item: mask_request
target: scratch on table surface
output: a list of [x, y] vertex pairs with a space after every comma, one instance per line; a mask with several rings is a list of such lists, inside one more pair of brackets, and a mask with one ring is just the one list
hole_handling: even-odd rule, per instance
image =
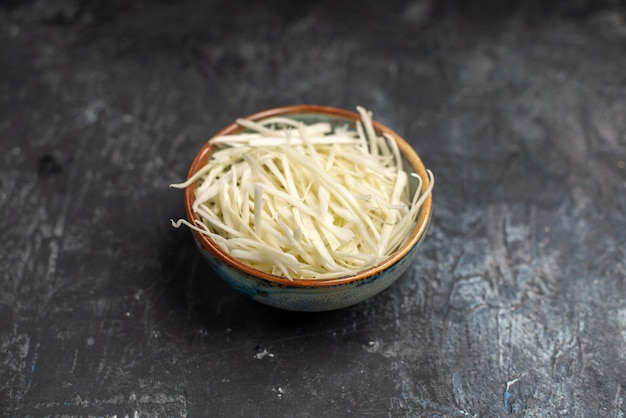
[[508, 287], [515, 285], [514, 276], [509, 261], [509, 251], [505, 225], [507, 214], [507, 207], [503, 205], [489, 208], [489, 212], [487, 218], [487, 233], [490, 239], [492, 245], [491, 249], [491, 253], [494, 261], [500, 274], [499, 276], [502, 281], [500, 284]]
[[276, 374], [281, 363], [279, 359], [272, 369], [269, 375], [268, 380], [264, 388], [261, 392], [259, 402], [258, 400], [255, 416], [259, 416], [263, 403], [266, 394], [270, 391], [275, 378]]
[[461, 375], [459, 371], [454, 371], [452, 374], [452, 387], [455, 399], [458, 405], [466, 405], [466, 400], [465, 393], [463, 389], [462, 379]]
[[57, 241], [54, 240], [49, 242], [49, 253], [46, 274], [46, 280], [49, 281], [54, 276], [56, 271], [57, 263], [59, 252], [59, 246]]
[[78, 349], [75, 349], [72, 364], [72, 366], [70, 370], [70, 374], [74, 373], [74, 372], [76, 368], [77, 361], [78, 355]]
[[621, 397], [621, 394], [622, 388], [621, 384], [618, 384], [613, 404], [614, 412], [615, 410], [614, 416], [617, 418], [617, 417], [621, 418], [625, 415], [621, 409], [621, 405], [623, 405], [623, 397]]
[[34, 376], [38, 360], [39, 355], [37, 350], [39, 346], [37, 343], [30, 366], [30, 371], [28, 375], [28, 380], [25, 388], [22, 394], [22, 397], [26, 395], [29, 391], [32, 386]]
[[[622, 346], [626, 348], [626, 307], [618, 310], [616, 317], [618, 326], [620, 330], [620, 334], [622, 341]], [[620, 357], [622, 361], [626, 360], [626, 350], [621, 350]]]
[[510, 391], [511, 386], [519, 381], [519, 378], [507, 381], [505, 390], [503, 394], [503, 399], [504, 407], [509, 413], [514, 412], [516, 413], [519, 412], [519, 405], [517, 402], [517, 400], [512, 404], [509, 403], [514, 396]]

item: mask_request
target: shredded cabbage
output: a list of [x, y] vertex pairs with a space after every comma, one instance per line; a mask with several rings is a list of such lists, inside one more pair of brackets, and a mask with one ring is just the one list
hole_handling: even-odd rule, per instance
[[413, 195], [409, 197], [409, 174], [405, 172], [400, 152], [394, 139], [387, 135], [378, 135], [373, 126], [371, 112], [357, 106], [361, 119], [354, 128], [334, 127], [327, 123], [306, 124], [286, 117], [273, 117], [258, 122], [238, 118], [237, 123], [248, 130], [242, 133], [217, 137], [211, 140], [217, 147], [204, 167], [185, 182], [171, 185], [177, 189], [195, 185], [195, 200], [191, 209], [200, 217], [194, 224], [185, 220], [171, 221], [174, 227], [185, 225], [198, 232], [209, 236], [225, 251], [238, 260], [260, 271], [288, 278], [317, 279], [338, 277], [352, 274], [380, 263], [402, 245], [414, 229], [421, 206], [434, 187], [434, 175], [428, 169], [429, 185], [424, 191], [422, 179], [412, 172], [417, 184]]

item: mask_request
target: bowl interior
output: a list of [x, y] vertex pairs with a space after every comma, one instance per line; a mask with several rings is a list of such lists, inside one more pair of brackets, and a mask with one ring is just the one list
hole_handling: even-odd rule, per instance
[[[218, 261], [226, 263], [258, 279], [288, 286], [312, 287], [331, 286], [359, 281], [381, 272], [394, 264], [405, 256], [420, 240], [426, 232], [431, 217], [432, 205], [432, 195], [429, 195], [422, 205], [415, 227], [410, 235], [402, 246], [381, 263], [353, 275], [327, 279], [303, 279], [295, 278], [291, 280], [285, 277], [276, 276], [255, 269], [243, 263], [231, 256], [214, 242], [211, 238], [196, 231], [192, 231], [199, 243], [215, 257]], [[251, 120], [260, 120], [275, 116], [283, 116], [292, 118], [308, 124], [320, 122], [329, 122], [338, 126], [353, 124], [361, 118], [358, 113], [336, 108], [313, 105], [297, 105], [266, 110], [246, 117]], [[416, 172], [421, 178], [425, 190], [429, 185], [429, 180], [425, 166], [410, 144], [389, 128], [375, 121], [373, 125], [378, 134], [386, 133], [395, 139], [402, 154], [406, 172]], [[188, 175], [188, 179], [205, 165], [211, 154], [216, 148], [209, 140], [201, 149], [192, 163]], [[191, 184], [185, 191], [186, 209], [188, 220], [193, 223], [199, 217], [192, 209], [194, 198], [195, 184]], [[245, 131], [236, 123], [232, 123], [216, 133], [213, 137]], [[417, 185], [417, 180], [410, 176], [410, 194], [413, 194]]]

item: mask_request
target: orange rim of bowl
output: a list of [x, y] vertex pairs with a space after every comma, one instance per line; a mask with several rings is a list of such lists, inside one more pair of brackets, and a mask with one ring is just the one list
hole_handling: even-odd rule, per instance
[[[432, 192], [423, 203], [414, 229], [404, 244], [382, 262], [352, 275], [326, 279], [307, 278], [309, 279], [295, 278], [291, 279], [270, 274], [256, 269], [236, 259], [218, 245], [208, 236], [194, 230], [192, 231], [203, 247], [219, 260], [254, 277], [285, 286], [306, 287], [319, 287], [340, 285], [359, 281], [380, 273], [393, 265], [404, 257], [420, 240], [425, 233], [430, 220], [432, 209]], [[331, 117], [337, 117], [345, 120], [354, 121], [360, 120], [360, 115], [354, 112], [333, 107], [303, 104], [273, 108], [249, 115], [245, 118], [255, 121], [286, 114], [310, 113]], [[379, 122], [373, 121], [374, 128], [379, 134], [387, 133], [396, 141], [403, 156], [422, 179], [424, 190], [428, 187], [430, 183], [425, 166], [418, 155], [409, 143], [392, 130]], [[215, 148], [211, 139], [223, 135], [232, 134], [244, 129], [234, 122], [219, 130], [202, 148], [196, 156], [190, 168], [187, 178], [191, 178], [199, 169], [205, 165]], [[185, 203], [188, 220], [194, 224], [200, 217], [191, 209], [194, 201], [195, 182], [185, 189]]]

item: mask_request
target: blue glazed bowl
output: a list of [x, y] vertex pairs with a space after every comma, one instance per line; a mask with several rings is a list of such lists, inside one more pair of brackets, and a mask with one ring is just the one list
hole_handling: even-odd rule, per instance
[[[367, 299], [379, 293], [396, 281], [417, 258], [419, 248], [424, 239], [430, 222], [432, 211], [432, 193], [424, 202], [415, 227], [407, 241], [394, 253], [380, 264], [362, 271], [354, 275], [329, 279], [289, 279], [259, 271], [235, 259], [217, 245], [210, 237], [193, 231], [194, 238], [202, 254], [206, 258], [220, 278], [236, 290], [261, 303], [275, 307], [295, 311], [326, 311], [351, 306]], [[361, 119], [357, 113], [330, 107], [311, 105], [296, 105], [266, 110], [247, 117], [252, 120], [259, 120], [276, 116], [287, 116], [306, 123], [325, 122], [343, 125]], [[382, 124], [374, 122], [374, 128], [379, 134], [387, 133], [396, 140], [408, 171], [417, 173], [421, 177], [425, 189], [430, 183], [424, 164], [411, 146], [397, 134]], [[209, 139], [196, 156], [188, 173], [188, 179], [205, 165], [215, 147]], [[185, 191], [186, 210], [189, 221], [193, 223], [199, 217], [192, 209], [195, 185], [191, 184]], [[233, 123], [220, 130], [215, 136], [237, 133], [243, 129], [238, 124]]]

